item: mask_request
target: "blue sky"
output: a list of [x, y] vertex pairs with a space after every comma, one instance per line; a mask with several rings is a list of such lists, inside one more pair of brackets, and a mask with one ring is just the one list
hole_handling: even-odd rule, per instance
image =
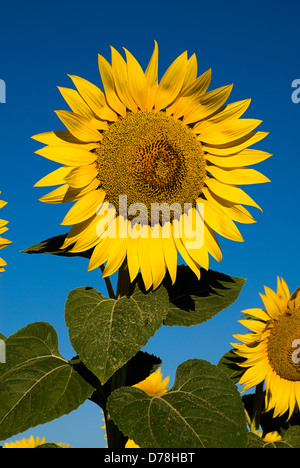
[[[246, 191], [264, 210], [251, 210], [257, 224], [239, 226], [245, 242], [240, 244], [220, 237], [224, 260], [220, 265], [212, 259], [209, 267], [227, 274], [248, 278], [237, 302], [204, 325], [188, 328], [164, 327], [149, 341], [146, 350], [161, 357], [163, 375], [170, 375], [171, 386], [178, 364], [189, 358], [206, 359], [215, 364], [229, 348], [233, 333], [241, 332], [242, 328], [237, 322], [243, 309], [262, 306], [259, 294], [265, 284], [275, 289], [277, 275], [284, 277], [292, 293], [299, 285], [299, 168], [300, 105], [292, 102], [292, 81], [300, 78], [299, 44], [300, 36], [299, 23], [300, 5], [297, 0], [286, 2], [275, 0], [258, 1], [216, 0], [209, 2], [191, 0], [186, 3], [177, 0], [144, 2], [130, 0], [109, 2], [90, 0], [84, 2], [55, 0], [46, 3], [35, 1], [6, 3], [1, 6], [0, 55], [0, 78], [6, 82], [6, 103], [0, 103], [0, 182], [1, 198], [9, 202], [1, 212], [1, 217], [10, 221], [7, 236], [14, 242], [0, 254], [9, 263], [0, 281], [0, 332], [7, 336], [34, 321], [47, 321], [55, 327], [58, 333], [61, 353], [69, 359], [74, 355], [64, 321], [64, 304], [69, 291], [79, 286], [92, 286], [104, 293], [106, 288], [98, 270], [87, 273], [87, 261], [81, 258], [67, 259], [46, 255], [37, 256], [19, 253], [25, 248], [49, 237], [67, 232], [60, 224], [67, 210], [65, 205], [47, 205], [37, 201], [47, 190], [32, 187], [35, 182], [56, 168], [55, 164], [35, 154], [40, 145], [30, 138], [33, 134], [64, 128], [53, 110], [68, 109], [56, 86], [73, 87], [68, 74], [78, 75], [100, 85], [97, 61], [98, 52], [110, 60], [110, 44], [119, 50], [125, 46], [146, 67], [156, 39], [159, 46], [159, 76], [178, 55], [187, 50], [190, 55], [196, 52], [200, 73], [212, 68], [211, 89], [234, 83], [229, 103], [252, 97], [252, 103], [244, 116], [263, 120], [258, 130], [268, 131], [270, 135], [254, 147], [275, 155], [254, 167], [271, 179], [271, 183], [246, 187]], [[72, 414], [26, 432], [22, 437], [32, 434], [46, 437], [48, 441], [64, 441], [78, 447], [105, 447], [100, 413], [94, 404], [87, 402]]]

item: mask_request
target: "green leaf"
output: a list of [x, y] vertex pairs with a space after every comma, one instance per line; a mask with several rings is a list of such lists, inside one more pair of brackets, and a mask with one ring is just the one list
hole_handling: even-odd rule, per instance
[[223, 370], [234, 383], [238, 382], [245, 371], [246, 369], [239, 366], [239, 364], [243, 363], [246, 359], [237, 355], [234, 351], [235, 350], [232, 350], [223, 355], [218, 364], [218, 367]]
[[199, 281], [192, 271], [187, 266], [181, 265], [178, 267], [177, 278], [172, 286], [170, 279], [166, 278], [163, 283], [168, 292], [170, 303], [168, 315], [164, 323], [170, 326], [190, 326], [200, 324], [210, 319], [222, 310], [228, 307], [237, 299], [246, 280], [242, 278], [234, 277], [210, 270], [201, 269], [201, 277]]
[[71, 257], [78, 256], [86, 258], [91, 258], [92, 249], [84, 252], [72, 253], [74, 252], [69, 252], [70, 248], [61, 249], [67, 235], [66, 233], [62, 235], [58, 235], [43, 241], [28, 248], [22, 251], [22, 253], [33, 254], [40, 254], [45, 253], [60, 256], [66, 256]]
[[6, 352], [7, 362], [0, 365], [0, 440], [4, 440], [37, 425], [42, 424], [69, 413], [77, 408], [92, 394], [93, 388], [83, 380], [67, 361], [59, 354], [57, 335], [53, 327], [45, 322], [36, 322], [27, 326], [11, 336], [6, 341]]
[[65, 310], [66, 323], [69, 329], [70, 340], [76, 352], [82, 361], [99, 379], [102, 385], [120, 368], [141, 349], [162, 325], [168, 309], [168, 297], [164, 288], [147, 294], [136, 284], [133, 293], [128, 297], [124, 296], [116, 300], [102, 296], [98, 291], [92, 288], [79, 288], [71, 291], [67, 299]]
[[222, 371], [207, 361], [192, 359], [181, 364], [177, 370], [174, 386], [166, 393], [158, 397], [151, 397], [140, 389], [125, 387], [117, 389], [111, 394], [108, 400], [108, 410], [112, 419], [122, 432], [142, 448], [245, 448], [247, 440], [247, 431], [243, 405], [236, 387]]

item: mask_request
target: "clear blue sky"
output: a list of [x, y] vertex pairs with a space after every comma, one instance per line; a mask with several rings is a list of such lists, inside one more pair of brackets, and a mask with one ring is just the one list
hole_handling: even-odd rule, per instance
[[[10, 221], [8, 236], [14, 243], [0, 253], [9, 265], [0, 279], [0, 332], [8, 336], [29, 323], [36, 321], [47, 321], [55, 327], [58, 333], [61, 353], [69, 360], [73, 355], [64, 321], [64, 304], [69, 291], [79, 286], [92, 286], [105, 293], [105, 286], [98, 271], [86, 272], [87, 260], [78, 258], [68, 259], [47, 255], [25, 255], [21, 250], [42, 240], [67, 231], [60, 224], [67, 210], [65, 205], [47, 205], [37, 201], [47, 190], [33, 187], [34, 183], [56, 167], [53, 163], [33, 153], [41, 146], [29, 138], [34, 134], [64, 128], [53, 110], [68, 109], [56, 86], [72, 87], [68, 74], [78, 75], [100, 85], [97, 61], [98, 52], [110, 59], [110, 44], [119, 50], [124, 46], [133, 53], [144, 67], [149, 61], [156, 38], [160, 49], [159, 66], [160, 74], [182, 51], [197, 54], [200, 73], [212, 68], [211, 89], [234, 82], [234, 86], [229, 102], [252, 98], [252, 103], [245, 116], [264, 120], [259, 129], [271, 133], [255, 147], [275, 155], [255, 167], [271, 179], [272, 183], [251, 186], [246, 190], [263, 209], [263, 213], [252, 209], [257, 224], [239, 226], [246, 242], [238, 243], [220, 238], [224, 259], [220, 265], [212, 259], [209, 267], [224, 273], [247, 278], [247, 282], [237, 302], [208, 323], [192, 328], [162, 328], [148, 344], [146, 350], [163, 358], [163, 375], [170, 375], [172, 384], [176, 368], [182, 361], [191, 358], [206, 359], [215, 364], [229, 348], [233, 333], [242, 332], [242, 327], [237, 323], [242, 309], [261, 306], [259, 295], [265, 284], [275, 289], [277, 275], [284, 277], [292, 292], [300, 285], [299, 264], [299, 157], [300, 104], [291, 102], [292, 80], [300, 78], [299, 42], [300, 5], [298, 1], [266, 0], [191, 1], [164, 0], [148, 2], [135, 1], [55, 0], [48, 2], [18, 0], [1, 6], [0, 53], [0, 78], [6, 82], [6, 104], [0, 104], [0, 153], [1, 159], [0, 182], [1, 198], [9, 202], [1, 212], [1, 217]], [[24, 435], [46, 436], [47, 440], [64, 441], [78, 447], [105, 447], [100, 413], [94, 404], [87, 402], [71, 415], [28, 431]]]

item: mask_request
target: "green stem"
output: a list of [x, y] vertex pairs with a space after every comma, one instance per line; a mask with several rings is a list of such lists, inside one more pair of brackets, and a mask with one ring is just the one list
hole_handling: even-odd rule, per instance
[[253, 410], [252, 419], [250, 427], [251, 432], [258, 434], [259, 432], [261, 414], [264, 395], [264, 391], [263, 389], [264, 385], [264, 381], [261, 382], [261, 383], [256, 386], [256, 390], [254, 404]]
[[128, 294], [130, 287], [130, 281], [128, 269], [127, 262], [125, 259], [119, 270], [118, 276], [118, 280], [116, 297], [119, 298]]
[[[104, 411], [107, 435], [108, 448], [124, 448], [127, 439], [118, 428], [110, 418], [108, 413], [106, 409]], [[130, 282], [127, 264], [125, 260], [120, 268], [118, 274], [117, 294], [113, 297], [117, 299], [128, 294], [130, 286]], [[126, 379], [127, 365], [124, 365], [122, 368], [118, 369], [115, 373], [111, 378], [111, 382], [110, 391], [112, 392], [116, 389], [126, 385]], [[112, 289], [109, 286], [108, 291]]]
[[[112, 286], [112, 284], [109, 277], [106, 277], [104, 278], [108, 293], [110, 298], [111, 298], [115, 299], [116, 297], [114, 290]], [[102, 265], [100, 267], [103, 274], [104, 269], [104, 265]]]

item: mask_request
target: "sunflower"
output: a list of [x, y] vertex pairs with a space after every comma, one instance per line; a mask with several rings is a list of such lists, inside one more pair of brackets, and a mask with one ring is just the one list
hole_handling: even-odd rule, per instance
[[[2, 234], [8, 230], [8, 229], [6, 226], [8, 223], [9, 222], [1, 219], [0, 222], [0, 234]], [[11, 243], [12, 242], [2, 237], [0, 237], [0, 249], [4, 248], [5, 247]], [[6, 271], [4, 269], [5, 264], [6, 266], [7, 264], [1, 257], [0, 260], [0, 272]], [[2, 208], [8, 203], [0, 199], [0, 208]], [[1, 194], [1, 190], [0, 192]]]
[[218, 261], [222, 261], [222, 253], [215, 233], [235, 241], [244, 241], [235, 222], [246, 223], [256, 222], [244, 205], [260, 208], [255, 201], [236, 185], [268, 182], [267, 178], [252, 168], [245, 167], [265, 160], [271, 154], [248, 147], [263, 139], [268, 133], [254, 130], [262, 121], [254, 119], [239, 119], [250, 105], [250, 99], [224, 105], [232, 90], [232, 84], [208, 91], [211, 75], [211, 69], [197, 77], [197, 60], [195, 54], [188, 58], [187, 52], [181, 53], [158, 81], [158, 47], [156, 41], [154, 50], [145, 72], [131, 53], [125, 49], [126, 61], [117, 50], [111, 47], [111, 64], [99, 54], [99, 68], [104, 90], [79, 76], [69, 75], [76, 89], [58, 88], [72, 111], [61, 110], [56, 113], [67, 129], [39, 134], [32, 137], [45, 145], [35, 153], [63, 165], [38, 181], [37, 186], [59, 186], [39, 200], [48, 203], [75, 202], [61, 224], [72, 226], [62, 247], [76, 253], [93, 249], [88, 270], [105, 265], [103, 276], [108, 276], [117, 271], [126, 258], [131, 282], [141, 272], [147, 290], [158, 286], [168, 270], [173, 283], [176, 279], [178, 254], [200, 279], [200, 267], [209, 268], [209, 254]]
[[260, 293], [265, 309], [256, 308], [243, 311], [247, 318], [240, 321], [240, 323], [250, 329], [252, 333], [244, 335], [237, 334], [233, 336], [243, 343], [234, 344], [236, 354], [246, 359], [240, 365], [246, 369], [239, 382], [243, 387], [244, 391], [265, 381], [265, 411], [274, 410], [274, 417], [282, 415], [288, 411], [288, 420], [294, 412], [300, 408], [300, 287], [291, 296], [286, 282], [278, 277], [277, 282], [277, 293], [265, 286], [265, 295]]
[[[167, 387], [169, 382], [169, 376], [164, 379], [160, 368], [155, 372], [151, 373], [147, 378], [140, 382], [132, 386], [142, 390], [150, 396], [160, 396], [168, 391]], [[132, 439], [128, 439], [126, 443], [125, 448], [140, 448]], [[106, 424], [104, 423], [100, 428], [106, 430]], [[101, 419], [105, 422], [105, 418]], [[104, 437], [107, 438], [107, 435]]]
[[[35, 440], [32, 434], [29, 439], [23, 439], [18, 441], [5, 443], [3, 447], [4, 448], [35, 448], [41, 445], [47, 444], [46, 443], [46, 438], [44, 437], [40, 439], [38, 436]], [[55, 445], [57, 445], [62, 448], [72, 448], [69, 444], [61, 443], [59, 443]]]
[[160, 368], [155, 372], [151, 373], [146, 379], [132, 386], [143, 390], [147, 395], [152, 396], [159, 396], [167, 392], [167, 388], [169, 381], [169, 377], [166, 377], [164, 380], [162, 375], [161, 368]]
[[[158, 396], [162, 395], [168, 391], [167, 387], [169, 382], [169, 376], [164, 379], [160, 368], [155, 372], [151, 373], [146, 379], [132, 386], [143, 390], [148, 396]], [[128, 439], [126, 443], [125, 448], [140, 448], [132, 439]]]

